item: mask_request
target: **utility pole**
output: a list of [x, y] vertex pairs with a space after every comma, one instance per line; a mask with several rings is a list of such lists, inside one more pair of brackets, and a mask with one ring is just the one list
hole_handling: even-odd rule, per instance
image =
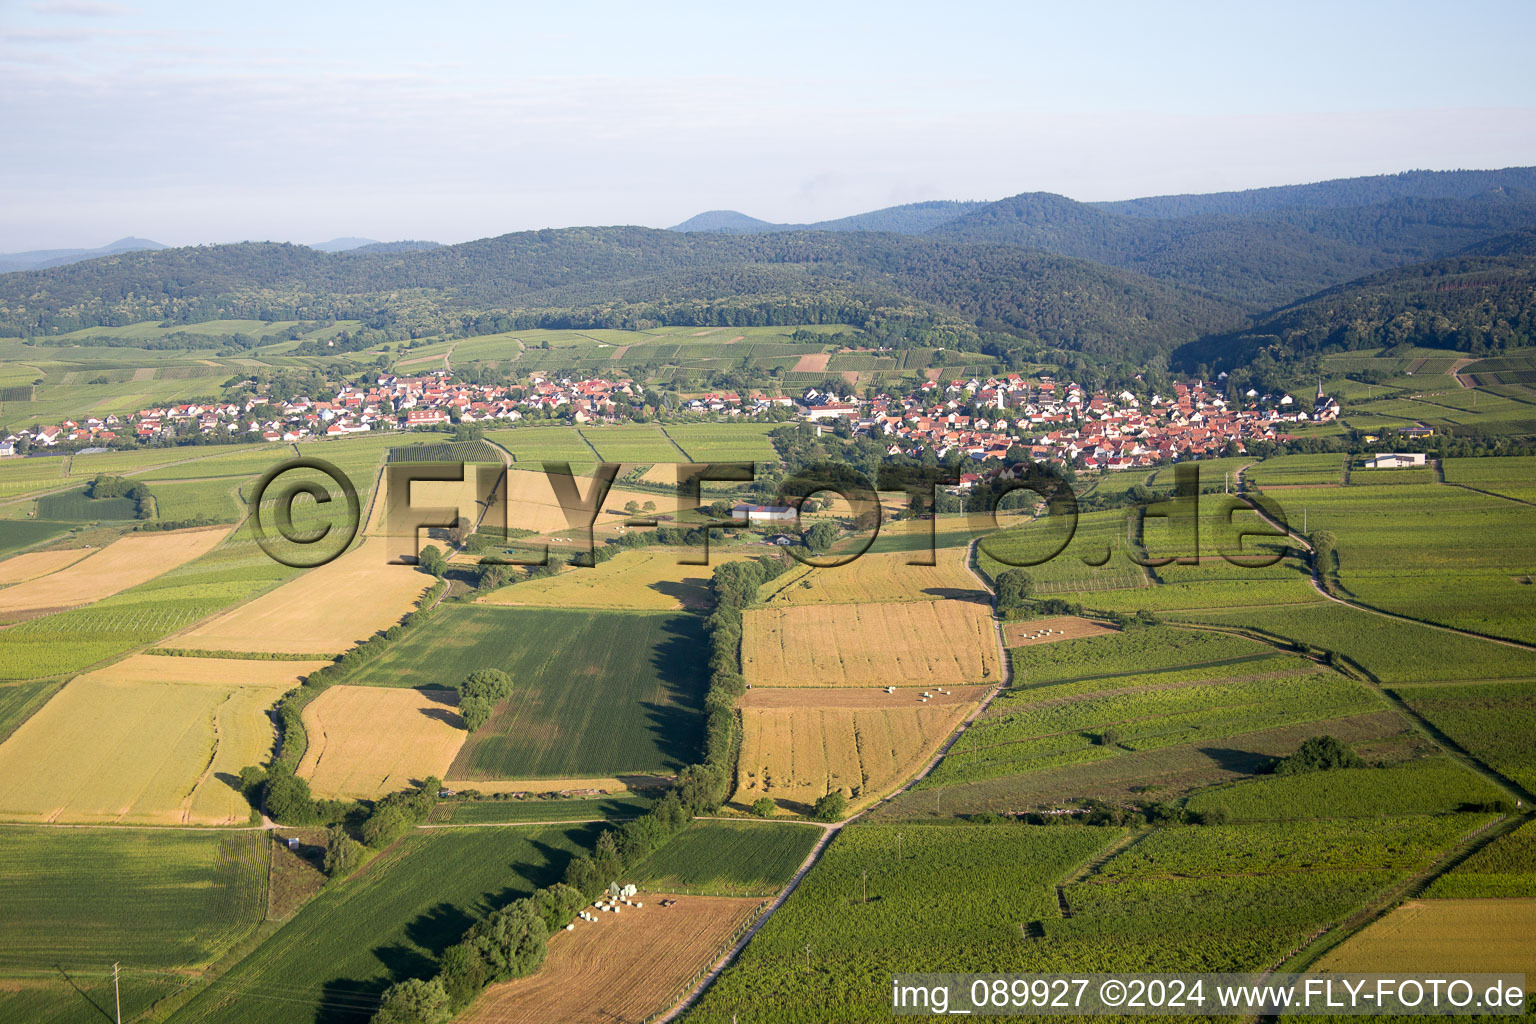
[[1308, 532], [1307, 527], [1307, 511], [1304, 505], [1303, 509], [1304, 517], [1303, 533], [1305, 534]]
[[898, 862], [902, 861], [902, 833], [898, 831]]
[[806, 956], [806, 969], [809, 973], [810, 967], [810, 957], [811, 945], [810, 943], [806, 943], [804, 948]]
[[117, 1024], [122, 1024], [120, 1001], [119, 974], [119, 963], [115, 962], [113, 966], [114, 997], [116, 1018]]
[[867, 869], [861, 871], [862, 897], [862, 903], [867, 904]]

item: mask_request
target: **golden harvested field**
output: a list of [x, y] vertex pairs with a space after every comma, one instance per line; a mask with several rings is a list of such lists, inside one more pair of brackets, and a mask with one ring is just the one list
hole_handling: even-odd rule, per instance
[[[574, 528], [548, 476], [541, 471], [515, 471], [509, 471], [506, 491], [485, 518], [486, 526], [501, 526], [505, 515], [505, 526], [561, 535], [583, 528], [593, 514], [587, 500], [592, 495], [593, 479], [580, 475], [573, 478], [581, 496], [570, 511], [578, 522]], [[632, 514], [624, 510], [625, 504], [632, 501], [642, 508], [647, 501], [655, 504], [654, 513], [673, 513], [679, 509], [677, 495], [627, 490], [616, 484], [607, 494], [598, 509], [595, 523], [599, 526], [616, 524], [633, 517], [642, 517], [652, 514], [647, 512]], [[634, 467], [626, 465], [620, 470], [620, 476]]]
[[310, 571], [252, 601], [176, 637], [175, 646], [194, 649], [311, 654], [339, 654], [400, 621], [434, 580], [414, 567], [388, 564], [390, 543], [386, 538], [372, 537], [334, 561]]
[[770, 796], [784, 811], [807, 813], [816, 800], [831, 791], [842, 790], [853, 810], [880, 797], [921, 767], [974, 707], [974, 701], [918, 705], [912, 691], [900, 691], [889, 698], [906, 695], [900, 707], [885, 709], [855, 709], [843, 707], [747, 708], [742, 709], [743, 737], [734, 802], [744, 808], [760, 797]]
[[1510, 972], [1536, 976], [1536, 899], [1444, 899], [1408, 901], [1326, 955], [1313, 971], [1376, 973]]
[[432, 775], [443, 779], [468, 735], [456, 712], [457, 692], [449, 690], [426, 690], [340, 685], [329, 688], [306, 707], [301, 715], [308, 735], [308, 746], [297, 773], [308, 779], [314, 795], [325, 798], [372, 799], [407, 788]]
[[980, 701], [991, 687], [987, 686], [965, 686], [945, 687], [945, 694], [933, 689], [928, 690], [932, 695], [925, 706], [916, 703], [922, 691], [901, 688], [893, 693], [886, 693], [884, 687], [862, 688], [810, 689], [802, 687], [768, 687], [756, 686], [746, 692], [737, 702], [737, 706], [746, 709], [796, 709], [809, 707], [851, 709], [904, 709], [918, 707], [936, 707], [952, 705], [970, 705]]
[[678, 565], [679, 558], [700, 556], [698, 549], [667, 546], [625, 552], [593, 568], [571, 568], [557, 576], [524, 582], [497, 590], [480, 601], [488, 604], [660, 611], [701, 609], [710, 606], [709, 578], [715, 565], [748, 557], [740, 553], [723, 554], [712, 550], [708, 566]]
[[251, 809], [234, 785], [241, 768], [267, 759], [275, 736], [266, 710], [322, 662], [256, 662], [140, 655], [73, 679], [0, 746], [0, 817], [22, 821], [221, 825], [246, 823]]
[[643, 908], [623, 907], [620, 914], [596, 913], [597, 922], [576, 921], [573, 932], [557, 931], [550, 940], [548, 956], [540, 971], [529, 977], [491, 986], [458, 1019], [467, 1024], [612, 1024], [623, 1021], [642, 1021], [663, 1010], [683, 994], [684, 987], [723, 953], [731, 940], [765, 902], [756, 898], [678, 896], [676, 906], [660, 907], [662, 895], [646, 893]]
[[[1005, 623], [1003, 627], [1006, 646], [1011, 647], [1041, 644], [1064, 640], [1095, 636], [1115, 632], [1113, 628], [1075, 616], [1055, 616], [1026, 621]], [[1049, 631], [1045, 636], [1034, 636], [1038, 631]]]
[[211, 550], [231, 531], [228, 526], [214, 528], [142, 533], [128, 535], [62, 569], [0, 591], [0, 615], [72, 607], [96, 601], [150, 580]]
[[742, 647], [743, 674], [753, 686], [926, 686], [998, 681], [1000, 677], [999, 653], [990, 606], [976, 601], [951, 600], [859, 605], [783, 606], [750, 610], [745, 613]]
[[952, 547], [937, 549], [935, 566], [910, 565], [914, 558], [927, 558], [926, 552], [896, 552], [881, 554], [866, 554], [846, 565], [821, 568], [800, 565], [764, 586], [760, 598], [770, 606], [939, 600], [966, 596], [983, 599], [989, 596], [965, 566], [966, 548]]
[[23, 582], [43, 576], [68, 566], [92, 553], [90, 549], [77, 548], [19, 554], [0, 562], [0, 585], [9, 585]]

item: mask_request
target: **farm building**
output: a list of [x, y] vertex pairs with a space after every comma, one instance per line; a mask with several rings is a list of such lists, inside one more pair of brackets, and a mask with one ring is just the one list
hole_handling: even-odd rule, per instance
[[740, 504], [732, 507], [732, 515], [734, 519], [750, 522], [773, 522], [792, 521], [797, 518], [797, 511], [793, 508], [787, 507], [746, 504]]
[[1383, 453], [1374, 456], [1367, 460], [1365, 466], [1370, 469], [1386, 469], [1412, 467], [1423, 467], [1426, 463], [1426, 456], [1421, 453]]

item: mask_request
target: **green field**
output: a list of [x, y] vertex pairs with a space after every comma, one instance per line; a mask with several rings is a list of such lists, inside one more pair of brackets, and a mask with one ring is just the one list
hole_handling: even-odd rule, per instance
[[1344, 483], [1345, 465], [1345, 456], [1338, 454], [1320, 455], [1290, 455], [1274, 457], [1255, 464], [1243, 474], [1245, 481], [1257, 487], [1338, 484]]
[[1257, 820], [1326, 817], [1371, 817], [1396, 814], [1434, 814], [1454, 811], [1466, 804], [1481, 804], [1505, 798], [1504, 792], [1448, 757], [1436, 757], [1391, 767], [1341, 770], [1286, 776], [1262, 777], [1194, 795], [1188, 802], [1190, 809], [1203, 812], [1219, 808], [1232, 819]]
[[653, 892], [684, 892], [701, 895], [752, 896], [776, 894], [790, 879], [821, 836], [821, 829], [799, 824], [771, 824], [698, 821], [656, 851], [633, 872], [633, 880], [640, 888]]
[[918, 785], [925, 789], [1109, 758], [1160, 747], [1189, 743], [1219, 743], [1226, 737], [1310, 721], [1326, 732], [1325, 720], [1364, 713], [1381, 707], [1380, 699], [1360, 684], [1333, 673], [1283, 671], [1258, 677], [1215, 678], [1194, 683], [1177, 679], [1134, 689], [1117, 689], [1031, 703], [1012, 702], [974, 723], [962, 734], [934, 773]]
[[73, 523], [136, 519], [138, 504], [130, 498], [90, 498], [83, 487], [38, 498], [38, 519]]
[[701, 738], [701, 703], [704, 684], [701, 623], [695, 616], [515, 608], [481, 605], [450, 605], [395, 645], [357, 681], [389, 686], [452, 687], [478, 668], [500, 668], [513, 676], [515, 693], [467, 743], [449, 773], [456, 779], [610, 776], [626, 772], [673, 771], [696, 759]]
[[1527, 793], [1536, 792], [1536, 759], [1533, 755], [1533, 741], [1536, 737], [1536, 682], [1523, 681], [1481, 685], [1401, 687], [1395, 691], [1410, 707], [1474, 757], [1524, 788]]
[[60, 536], [72, 528], [75, 524], [29, 520], [0, 520], [0, 557], [6, 557], [31, 547], [43, 544]]
[[1536, 674], [1536, 653], [1442, 631], [1328, 602], [1302, 606], [1237, 608], [1224, 611], [1178, 612], [1177, 617], [1191, 621], [1244, 627], [1346, 656], [1384, 683], [1532, 676]]
[[783, 424], [773, 423], [745, 423], [711, 424], [670, 424], [665, 428], [668, 435], [686, 454], [688, 461], [700, 462], [719, 461], [773, 461], [779, 457], [766, 435]]
[[669, 438], [660, 426], [645, 424], [633, 425], [605, 425], [580, 429], [581, 436], [597, 451], [603, 461], [629, 463], [686, 462], [687, 456]]
[[266, 911], [269, 838], [261, 832], [208, 832], [138, 829], [54, 829], [11, 826], [0, 835], [0, 999], [0, 1020], [100, 1020], [101, 1004], [111, 1007], [110, 964], [121, 961], [124, 975], [124, 1020], [137, 1015], [151, 1002], [190, 980], [173, 972], [207, 966], [252, 932]]
[[1536, 898], [1536, 821], [1528, 821], [1516, 829], [1499, 837], [1434, 881], [1424, 895], [1428, 898]]
[[654, 802], [651, 798], [637, 794], [621, 793], [612, 796], [574, 799], [472, 800], [441, 801], [435, 806], [430, 820], [434, 823], [475, 824], [579, 821], [602, 819], [617, 820], [635, 817], [646, 812]]
[[210, 552], [155, 579], [91, 605], [27, 620], [0, 631], [0, 679], [28, 679], [74, 672], [92, 664], [151, 643], [296, 575], [296, 571], [268, 558], [242, 528]]
[[579, 431], [565, 427], [538, 426], [488, 430], [485, 438], [506, 449], [519, 462], [538, 462], [543, 460], [588, 463], [598, 461], [597, 453], [584, 439]]
[[392, 982], [431, 973], [433, 958], [459, 939], [466, 927], [487, 913], [559, 879], [570, 856], [596, 839], [590, 826], [558, 828], [498, 828], [440, 829], [413, 833], [341, 887], [325, 891], [257, 949], [170, 1019], [178, 1024], [203, 1021], [286, 1024], [302, 1019], [334, 1024], [368, 1021], [380, 994]]

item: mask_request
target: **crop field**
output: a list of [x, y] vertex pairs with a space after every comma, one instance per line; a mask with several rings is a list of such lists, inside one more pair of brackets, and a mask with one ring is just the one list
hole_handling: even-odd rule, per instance
[[634, 870], [632, 880], [643, 891], [701, 895], [772, 896], [788, 882], [821, 836], [820, 828], [801, 824], [710, 821], [697, 821], [660, 848]]
[[234, 522], [247, 512], [247, 503], [233, 478], [221, 478], [205, 481], [153, 482], [152, 487], [158, 519], [166, 520], [202, 519], [226, 522]]
[[[265, 555], [242, 530], [206, 554], [125, 591], [88, 606], [33, 618], [0, 631], [0, 679], [23, 679], [72, 673], [169, 635], [296, 574]], [[89, 557], [56, 575], [73, 572], [90, 563]]]
[[1478, 486], [1493, 484], [1521, 484], [1529, 486], [1536, 483], [1536, 456], [1511, 457], [1469, 458], [1448, 458], [1441, 461], [1446, 483], [1467, 484]]
[[0, 744], [9, 737], [15, 729], [55, 692], [58, 684], [45, 681], [0, 684]]
[[[890, 1013], [890, 975], [908, 971], [970, 971], [975, 964], [1008, 964], [1012, 970], [1041, 970], [1056, 960], [1046, 944], [1026, 937], [1029, 923], [1059, 916], [1055, 885], [1124, 833], [1114, 829], [953, 826], [905, 827], [861, 824], [844, 829], [797, 889], [691, 1011], [691, 1020], [728, 1024], [735, 1014], [744, 1020], [840, 1022], [871, 1019]], [[820, 966], [808, 974], [805, 968], [807, 943]]]
[[[922, 785], [872, 809], [871, 814], [882, 820], [926, 819], [983, 812], [1005, 813], [1056, 806], [1087, 796], [1118, 803], [1175, 799], [1214, 785], [1250, 778], [1267, 770], [1276, 758], [1293, 752], [1303, 741], [1319, 733], [1317, 722], [1300, 723], [1225, 737], [1218, 743], [1197, 741], [1072, 762], [1062, 766], [947, 785]], [[1363, 756], [1394, 761], [1435, 753], [1396, 712], [1382, 710], [1327, 721], [1326, 732], [1354, 746]]]
[[211, 963], [253, 931], [266, 909], [269, 839], [259, 832], [209, 832], [132, 829], [63, 829], [12, 826], [0, 831], [0, 902], [7, 910], [0, 918], [0, 1018], [11, 1022], [104, 1020], [100, 1007], [113, 1007], [112, 962], [122, 961], [121, 997], [124, 1020], [134, 1019], [154, 1001], [185, 985], [188, 973]]
[[1380, 707], [1380, 699], [1355, 682], [1336, 674], [1316, 672], [1246, 680], [1220, 679], [1131, 690], [1117, 690], [1028, 704], [1011, 703], [978, 721], [960, 737], [935, 772], [922, 785], [939, 786], [1118, 756], [1123, 752], [1222, 738], [1306, 721], [1319, 722], [1367, 712]]
[[973, 531], [982, 538], [978, 546], [978, 564], [989, 579], [1010, 568], [1023, 567], [1035, 583], [1035, 594], [1049, 597], [1064, 592], [1091, 592], [1148, 586], [1146, 570], [1130, 561], [1126, 554], [1127, 516], [1125, 510], [1082, 514], [1066, 547], [1053, 557], [1065, 538], [1066, 522], [1060, 517], [1048, 515], [1037, 521], [1010, 521], [1013, 517], [1000, 517], [995, 529], [985, 516], [971, 517]]
[[1202, 812], [1220, 807], [1232, 820], [1260, 820], [1324, 817], [1372, 817], [1385, 814], [1436, 814], [1455, 810], [1466, 804], [1481, 804], [1501, 799], [1503, 792], [1480, 776], [1447, 757], [1430, 757], [1400, 765], [1377, 768], [1351, 769], [1286, 776], [1261, 777], [1194, 795], [1188, 802], [1190, 809]]
[[418, 785], [430, 775], [443, 779], [467, 736], [463, 724], [453, 709], [457, 706], [457, 691], [347, 686], [332, 686], [304, 708], [302, 718], [309, 743], [298, 769], [318, 798], [373, 799]]
[[1001, 677], [991, 607], [974, 601], [950, 600], [868, 605], [809, 605], [753, 609], [743, 614], [742, 671], [750, 684], [774, 686], [944, 685], [995, 681]]
[[694, 462], [737, 461], [772, 462], [779, 457], [767, 435], [782, 424], [766, 423], [712, 424], [684, 424], [668, 425], [665, 429], [671, 440], [685, 452], [689, 460]]
[[140, 655], [70, 681], [0, 745], [0, 817], [22, 821], [216, 825], [245, 824], [251, 809], [234, 784], [242, 767], [264, 760], [275, 739], [267, 710], [319, 663], [247, 662]]
[[533, 427], [487, 430], [486, 438], [506, 449], [519, 462], [561, 461], [583, 463], [600, 461], [594, 449], [588, 444], [579, 431], [564, 427]]
[[211, 963], [254, 929], [266, 906], [268, 839], [254, 832], [220, 834], [142, 830], [66, 830], [12, 827], [0, 834], [0, 856], [7, 868], [0, 876], [0, 898], [8, 910], [0, 922], [0, 1019], [20, 1021], [87, 1021], [102, 1018], [100, 1006], [113, 1006], [111, 963], [121, 960], [123, 1019], [134, 1019], [153, 1001], [181, 987], [188, 979], [180, 973]]
[[412, 631], [358, 677], [358, 682], [422, 688], [452, 688], [478, 668], [500, 668], [514, 679], [513, 695], [466, 744], [452, 767], [452, 778], [472, 787], [478, 781], [676, 770], [696, 758], [702, 730], [700, 711], [704, 685], [701, 624], [697, 616], [499, 607], [476, 605], [447, 605], [423, 626]]
[[124, 537], [67, 567], [45, 576], [0, 590], [0, 617], [71, 607], [93, 602], [136, 586], [199, 557], [214, 548], [228, 533], [222, 528], [134, 534]]
[[1536, 822], [1528, 821], [1518, 828], [1497, 838], [1436, 879], [1424, 893], [1425, 898], [1536, 898]]
[[1375, 922], [1326, 955], [1313, 969], [1334, 972], [1502, 972], [1536, 974], [1536, 898], [1516, 899], [1442, 899], [1409, 901]]
[[389, 565], [389, 542], [382, 538], [368, 538], [358, 547], [327, 564], [302, 575], [292, 581], [177, 638], [175, 645], [190, 649], [315, 654], [338, 654], [397, 622], [411, 610], [433, 579], [413, 566]]
[[1405, 687], [1394, 690], [1409, 706], [1476, 758], [1525, 788], [1527, 792], [1536, 791], [1536, 759], [1533, 755], [1533, 741], [1536, 737], [1536, 682], [1524, 681], [1482, 685]]
[[137, 516], [138, 504], [129, 498], [91, 498], [82, 487], [45, 495], [37, 499], [37, 514], [39, 519], [66, 522], [86, 522], [132, 520]]
[[920, 706], [909, 691], [903, 707], [861, 709], [808, 706], [793, 708], [744, 707], [741, 712], [742, 743], [733, 802], [742, 809], [766, 795], [785, 811], [807, 814], [816, 800], [829, 792], [842, 791], [853, 809], [868, 803], [923, 766], [974, 705], [967, 702]]
[[1345, 477], [1345, 456], [1341, 454], [1289, 455], [1275, 457], [1258, 462], [1243, 474], [1245, 481], [1259, 488], [1343, 484]]
[[50, 574], [71, 564], [92, 553], [88, 548], [73, 548], [25, 553], [13, 556], [0, 562], [0, 585], [12, 585]]
[[265, 942], [170, 1019], [177, 1023], [240, 1021], [244, 1024], [292, 1024], [297, 1020], [319, 1020], [331, 1024], [366, 1024], [377, 1007], [379, 995], [393, 982], [425, 973], [432, 958], [454, 943], [474, 921], [539, 887], [558, 882], [570, 857], [596, 840], [592, 826], [534, 827], [493, 827], [423, 830], [411, 833], [344, 885], [324, 891]]
[[8, 556], [15, 552], [46, 543], [66, 533], [72, 528], [72, 524], [44, 522], [24, 519], [8, 520], [0, 519], [0, 557]]
[[1111, 634], [1118, 631], [1093, 621], [1076, 616], [1051, 616], [1043, 618], [1006, 623], [1003, 628], [1005, 644], [1010, 648], [1044, 644]]
[[439, 801], [429, 819], [433, 823], [469, 824], [563, 822], [603, 819], [620, 820], [636, 817], [646, 812], [655, 801], [639, 793], [620, 792], [609, 796], [565, 799], [520, 799]]
[[651, 424], [636, 425], [605, 425], [580, 429], [581, 435], [598, 453], [602, 461], [626, 463], [665, 462], [681, 462], [690, 461], [685, 453], [673, 443], [661, 427]]
[[652, 502], [654, 511], [666, 513], [675, 512], [679, 506], [678, 496], [654, 492], [627, 490], [617, 485], [610, 489], [594, 515], [589, 499], [595, 494], [593, 479], [580, 475], [577, 467], [573, 467], [574, 481], [580, 493], [574, 507], [567, 508], [544, 472], [508, 472], [505, 488], [498, 490], [498, 500], [486, 516], [485, 524], [535, 530], [541, 533], [569, 533], [574, 537], [581, 537], [588, 522], [610, 526], [632, 517], [623, 507], [632, 500], [640, 507]]
[[1437, 481], [1436, 471], [1431, 468], [1406, 468], [1354, 469], [1350, 471], [1349, 486], [1396, 486], [1408, 484], [1431, 484]]
[[1257, 822], [1234, 825], [1164, 827], [1155, 830], [1144, 840], [1118, 854], [1094, 875], [1110, 882], [1135, 877], [1194, 876], [1210, 873], [1270, 873], [1352, 869], [1417, 871], [1429, 867], [1439, 855], [1455, 847], [1462, 837], [1491, 822], [1491, 815], [1444, 815], [1436, 816], [1401, 816], [1388, 819], [1344, 819], [1311, 821], [1303, 828], [1289, 822]]
[[[676, 906], [664, 907], [647, 899], [644, 908], [625, 908], [621, 915], [599, 914], [597, 923], [577, 921], [573, 933], [557, 933], [550, 943], [548, 959], [537, 975], [492, 986], [458, 1019], [470, 1024], [544, 1024], [553, 1020], [573, 1024], [611, 1024], [618, 1021], [643, 1021], [666, 1009], [702, 971], [706, 970], [735, 936], [754, 916], [764, 901], [752, 898], [682, 896]], [[614, 978], [625, 978], [624, 984], [614, 984]]]
[[915, 553], [865, 554], [849, 564], [822, 568], [800, 565], [767, 584], [759, 596], [770, 607], [837, 604], [869, 604], [885, 602], [949, 600], [988, 600], [988, 594], [965, 566], [966, 548], [952, 547], [937, 550], [934, 566], [909, 564], [920, 556]]
[[709, 579], [714, 565], [749, 557], [744, 554], [721, 552], [712, 544], [709, 566], [679, 565], [679, 558], [699, 558], [699, 550], [667, 546], [625, 552], [594, 567], [574, 567], [557, 576], [525, 581], [497, 590], [478, 601], [487, 604], [562, 608], [598, 608], [646, 611], [700, 610], [710, 607]]
[[257, 478], [273, 466], [295, 457], [293, 444], [263, 444], [254, 446], [244, 445], [226, 449], [214, 449], [222, 453], [186, 459], [196, 449], [182, 449], [179, 458], [183, 460], [132, 474], [133, 478], [143, 480], [158, 494], [156, 482], [224, 477]]
[[1010, 652], [1015, 673], [1014, 687], [1088, 679], [1107, 679], [1120, 675], [1135, 675], [1171, 669], [1231, 662], [1268, 655], [1272, 649], [1248, 638], [1221, 633], [1159, 626], [1073, 639]]
[[1529, 590], [1517, 578], [1536, 570], [1536, 554], [1524, 540], [1536, 527], [1536, 509], [1458, 487], [1423, 486], [1339, 490], [1307, 498], [1311, 528], [1332, 531], [1337, 539], [1339, 581], [1360, 600], [1385, 610], [1470, 631], [1528, 642], [1536, 641], [1536, 616], [1532, 616]]
[[0, 500], [12, 499], [31, 492], [64, 487], [69, 481], [63, 476], [69, 460], [63, 458], [41, 457], [22, 459], [7, 459], [0, 462]]
[[[1243, 627], [1344, 655], [1384, 683], [1536, 676], [1536, 653], [1470, 637], [1458, 635], [1332, 603], [1312, 605], [1233, 609], [1225, 611], [1179, 612], [1178, 617], [1194, 622]], [[1424, 657], [1426, 649], [1434, 652], [1432, 657]]]

